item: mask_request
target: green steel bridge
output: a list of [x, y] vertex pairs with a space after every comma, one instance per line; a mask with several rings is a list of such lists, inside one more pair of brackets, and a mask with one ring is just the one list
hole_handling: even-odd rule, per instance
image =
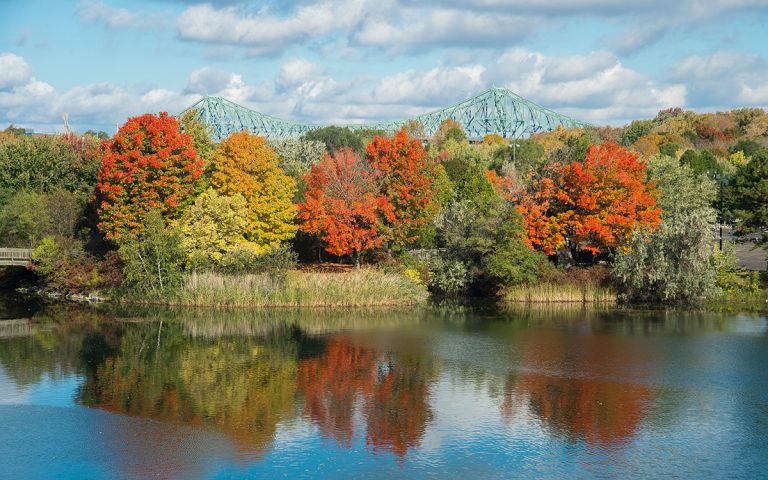
[[[565, 128], [586, 127], [584, 123], [540, 106], [504, 88], [492, 88], [448, 107], [407, 119], [369, 124], [358, 124], [336, 125], [354, 130], [365, 129], [375, 129], [393, 132], [402, 127], [408, 120], [415, 119], [421, 123], [427, 136], [434, 135], [443, 120], [452, 119], [460, 123], [470, 139], [479, 139], [487, 134], [496, 133], [505, 138], [525, 138], [536, 133], [554, 130], [558, 125]], [[211, 127], [214, 140], [221, 140], [233, 133], [245, 130], [267, 138], [296, 138], [312, 130], [328, 126], [319, 124], [303, 123], [282, 119], [251, 110], [221, 97], [205, 96], [182, 113], [195, 108], [199, 120]]]

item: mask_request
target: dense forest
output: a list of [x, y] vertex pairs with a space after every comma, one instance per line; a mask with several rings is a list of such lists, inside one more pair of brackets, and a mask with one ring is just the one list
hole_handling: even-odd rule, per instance
[[51, 293], [104, 292], [110, 297], [188, 304], [289, 305], [408, 303], [461, 294], [494, 296], [511, 301], [616, 301], [657, 304], [689, 304], [736, 295], [762, 295], [760, 275], [739, 268], [729, 242], [720, 250], [714, 236], [719, 223], [760, 246], [768, 242], [768, 113], [758, 108], [710, 114], [671, 109], [620, 128], [559, 129], [512, 141], [493, 134], [469, 140], [458, 123], [447, 119], [434, 137], [425, 138], [422, 126], [413, 120], [397, 133], [324, 127], [297, 139], [269, 140], [240, 131], [216, 144], [192, 111], [178, 119], [163, 113], [130, 118], [112, 138], [103, 133], [27, 136], [12, 126], [0, 133], [0, 237], [4, 246], [33, 248], [33, 281]]

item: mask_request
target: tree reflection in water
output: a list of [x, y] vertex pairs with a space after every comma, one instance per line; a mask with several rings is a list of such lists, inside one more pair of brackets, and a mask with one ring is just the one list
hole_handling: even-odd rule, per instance
[[270, 448], [279, 422], [292, 416], [294, 411], [296, 365], [294, 348], [289, 344], [270, 344], [269, 340], [248, 337], [192, 340], [186, 337], [180, 323], [169, 323], [161, 328], [160, 324], [128, 324], [114, 354], [107, 354], [95, 368], [89, 369], [80, 396], [83, 404], [118, 413], [191, 425], [206, 424], [218, 427], [230, 436], [244, 453], [260, 455]]
[[[507, 377], [504, 399], [501, 406], [502, 415], [509, 419], [521, 408], [526, 408], [557, 434], [561, 434], [574, 441], [580, 440], [590, 445], [620, 445], [629, 441], [638, 431], [653, 399], [653, 391], [644, 381], [648, 378], [652, 362], [648, 352], [635, 347], [630, 338], [604, 335], [576, 336], [565, 331], [544, 330], [532, 332], [525, 340], [524, 369], [522, 374], [511, 374]], [[632, 380], [618, 382], [619, 378]]]
[[429, 363], [414, 355], [385, 354], [354, 346], [346, 336], [335, 336], [327, 340], [324, 351], [317, 357], [301, 361], [298, 368], [298, 387], [304, 397], [304, 415], [316, 423], [324, 436], [334, 438], [342, 445], [350, 446], [354, 435], [354, 417], [358, 404], [366, 422], [366, 443], [376, 450], [386, 450], [402, 457], [412, 448], [418, 446], [433, 415], [429, 402], [430, 385], [435, 375]]

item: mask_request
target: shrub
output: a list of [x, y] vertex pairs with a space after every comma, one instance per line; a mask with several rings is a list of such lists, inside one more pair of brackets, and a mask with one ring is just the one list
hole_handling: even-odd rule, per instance
[[184, 254], [180, 248], [180, 240], [178, 232], [172, 229], [165, 227], [163, 218], [158, 210], [148, 212], [144, 229], [140, 235], [125, 235], [120, 238], [119, 245], [119, 253], [125, 263], [124, 274], [124, 284], [131, 289], [133, 294], [151, 294], [158, 298], [170, 293], [181, 284], [183, 278], [181, 269], [184, 259]]
[[234, 249], [226, 253], [222, 258], [220, 262], [220, 270], [225, 273], [232, 274], [267, 273], [274, 275], [282, 275], [289, 270], [297, 267], [298, 255], [286, 245], [280, 247], [271, 249], [263, 253], [259, 253], [250, 248], [240, 248]]

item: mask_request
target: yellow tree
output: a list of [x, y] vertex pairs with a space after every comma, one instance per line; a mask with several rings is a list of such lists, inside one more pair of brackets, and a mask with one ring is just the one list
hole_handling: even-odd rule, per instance
[[248, 221], [245, 231], [245, 239], [261, 247], [276, 247], [283, 241], [293, 238], [298, 228], [293, 222], [297, 209], [292, 201], [296, 190], [296, 182], [279, 168], [279, 160], [274, 150], [266, 144], [266, 139], [243, 132], [233, 134], [219, 144], [214, 155], [212, 168], [211, 183], [218, 193], [227, 196], [242, 195], [246, 201], [248, 210]]
[[180, 228], [182, 236], [181, 246], [188, 258], [188, 263], [194, 267], [207, 267], [219, 264], [224, 255], [232, 251], [249, 247], [258, 253], [259, 247], [246, 241], [244, 237], [245, 231], [248, 224], [248, 211], [246, 201], [240, 193], [230, 196], [219, 195], [215, 190], [210, 188], [199, 196], [195, 202], [185, 213], [180, 222]]

